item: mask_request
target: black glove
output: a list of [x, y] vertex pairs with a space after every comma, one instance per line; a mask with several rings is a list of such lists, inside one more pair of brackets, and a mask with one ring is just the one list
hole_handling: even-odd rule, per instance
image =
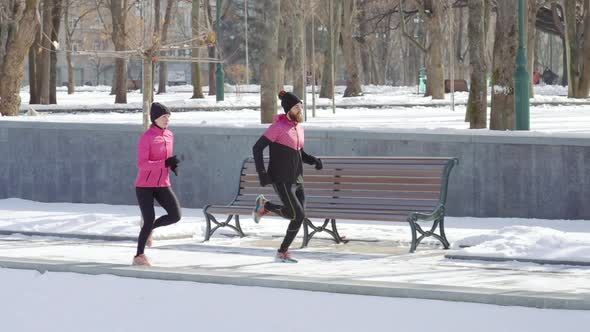
[[178, 156], [174, 155], [173, 156], [166, 159], [165, 162], [165, 167], [169, 167], [176, 166], [180, 163], [180, 160], [176, 157]]
[[178, 175], [178, 164], [176, 165], [174, 165], [170, 167], [170, 169], [177, 177]]
[[270, 177], [267, 173], [266, 171], [260, 171], [259, 173], [258, 171], [260, 185], [263, 187], [267, 185], [272, 183], [272, 181]]
[[315, 161], [315, 169], [317, 170], [321, 170], [323, 168], [323, 164], [320, 158], [316, 158]]

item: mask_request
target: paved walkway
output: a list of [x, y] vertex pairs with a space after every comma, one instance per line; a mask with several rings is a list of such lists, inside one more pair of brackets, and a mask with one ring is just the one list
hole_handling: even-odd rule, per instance
[[232, 244], [233, 238], [219, 238], [205, 244], [193, 239], [181, 239], [160, 241], [147, 252], [156, 267], [148, 268], [128, 266], [135, 248], [134, 242], [15, 236], [0, 236], [0, 266], [5, 268], [28, 269], [43, 271], [91, 274], [111, 274], [125, 277], [202, 282], [209, 283], [279, 288], [377, 296], [443, 300], [542, 308], [590, 310], [590, 269], [581, 267], [558, 267], [510, 262], [476, 262], [445, 259], [444, 255], [450, 252], [433, 247], [422, 247], [416, 254], [408, 254], [405, 245], [377, 242], [350, 243], [346, 245], [333, 245], [327, 241], [318, 241], [314, 247], [292, 252], [301, 262], [297, 264], [281, 264], [273, 262], [274, 247], [281, 239], [273, 238], [249, 242], [242, 239], [239, 248]]

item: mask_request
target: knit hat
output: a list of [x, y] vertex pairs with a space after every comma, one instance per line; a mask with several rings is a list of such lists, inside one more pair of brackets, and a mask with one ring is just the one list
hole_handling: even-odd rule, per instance
[[286, 92], [283, 90], [279, 92], [279, 97], [281, 100], [281, 105], [283, 108], [285, 113], [288, 113], [291, 108], [296, 105], [302, 102], [296, 95], [290, 92]]
[[153, 124], [155, 124], [155, 120], [161, 116], [165, 114], [171, 114], [170, 110], [165, 106], [157, 102], [153, 102], [151, 106], [150, 113], [150, 119]]

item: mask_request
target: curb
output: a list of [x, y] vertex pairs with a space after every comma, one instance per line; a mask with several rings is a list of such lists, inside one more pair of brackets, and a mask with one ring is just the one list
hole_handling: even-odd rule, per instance
[[395, 283], [379, 281], [365, 281], [346, 279], [322, 279], [318, 278], [246, 273], [223, 270], [212, 270], [204, 268], [163, 268], [153, 267], [147, 268], [116, 264], [107, 264], [87, 262], [57, 261], [33, 259], [0, 258], [0, 268], [35, 270], [41, 273], [50, 272], [67, 272], [91, 275], [109, 274], [123, 277], [219, 284], [253, 287], [262, 287], [325, 292], [355, 295], [363, 295], [385, 297], [408, 298], [463, 302], [509, 306], [517, 306], [547, 309], [578, 310], [590, 310], [590, 295], [547, 292], [510, 291], [482, 288], [471, 288], [455, 286], [444, 286], [410, 283]]

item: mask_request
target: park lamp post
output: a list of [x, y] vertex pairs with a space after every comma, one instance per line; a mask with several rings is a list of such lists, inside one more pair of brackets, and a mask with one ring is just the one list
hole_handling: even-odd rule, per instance
[[[218, 62], [216, 70], [216, 101], [224, 101], [224, 77], [223, 66], [222, 62]], [[217, 39], [216, 37], [219, 59], [221, 61], [221, 42], [222, 34], [220, 21], [221, 15], [221, 0], [216, 0], [216, 9]]]
[[529, 75], [527, 71], [526, 50], [524, 47], [524, 0], [518, 0], [518, 41], [519, 45], [517, 50], [516, 61], [516, 67], [514, 75], [515, 94], [514, 103], [516, 119], [516, 130], [530, 130], [529, 107]]

